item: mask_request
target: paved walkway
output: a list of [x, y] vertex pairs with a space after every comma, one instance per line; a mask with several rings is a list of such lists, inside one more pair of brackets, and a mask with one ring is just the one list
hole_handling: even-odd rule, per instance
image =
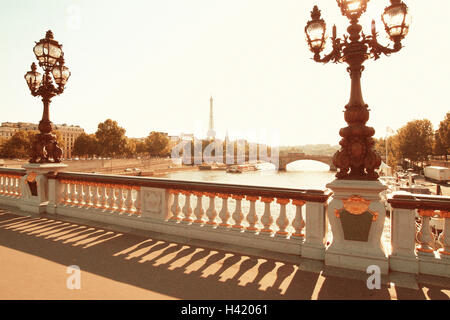
[[[44, 216], [31, 216], [22, 212], [0, 209], [0, 299], [197, 299], [201, 300], [220, 299], [290, 299], [450, 299], [450, 279], [409, 275], [396, 273], [382, 279], [381, 289], [369, 290], [366, 285], [367, 274], [339, 269], [325, 268], [322, 262], [248, 249], [244, 252], [237, 248], [223, 246], [218, 250], [210, 243], [163, 236], [164, 235], [100, 225], [95, 223]], [[67, 280], [72, 274], [67, 273], [67, 268], [72, 265], [80, 266], [81, 274], [81, 289], [67, 289]]]

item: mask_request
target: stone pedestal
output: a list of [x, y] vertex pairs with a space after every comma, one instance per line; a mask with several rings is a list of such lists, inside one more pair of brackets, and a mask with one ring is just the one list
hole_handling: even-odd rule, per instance
[[368, 266], [375, 265], [379, 267], [382, 274], [387, 274], [389, 270], [389, 265], [386, 248], [384, 248], [381, 239], [385, 221], [386, 211], [384, 203], [381, 202], [380, 193], [387, 188], [379, 181], [343, 180], [336, 180], [327, 185], [334, 193], [333, 198], [328, 207], [328, 217], [331, 227], [333, 235], [333, 239], [331, 244], [327, 249], [325, 253], [325, 265], [364, 271], [365, 273]]
[[61, 163], [55, 163], [33, 164], [29, 163], [22, 166], [27, 170], [27, 174], [21, 179], [21, 184], [23, 192], [23, 195], [20, 207], [21, 210], [38, 214], [46, 212], [46, 208], [49, 200], [49, 187], [47, 175], [50, 172], [57, 172], [62, 170], [68, 166]]

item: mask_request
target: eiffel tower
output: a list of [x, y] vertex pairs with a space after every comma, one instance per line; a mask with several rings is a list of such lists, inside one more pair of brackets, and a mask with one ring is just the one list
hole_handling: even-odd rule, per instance
[[207, 135], [207, 139], [210, 140], [215, 140], [215, 137], [216, 133], [214, 129], [213, 112], [213, 99], [211, 95], [210, 100], [210, 110], [209, 125]]

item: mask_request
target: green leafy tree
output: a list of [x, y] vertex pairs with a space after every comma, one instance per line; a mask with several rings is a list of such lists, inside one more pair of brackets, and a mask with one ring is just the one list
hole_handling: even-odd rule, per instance
[[122, 155], [125, 153], [126, 147], [127, 142], [125, 134], [126, 130], [119, 126], [117, 122], [110, 119], [107, 119], [106, 121], [99, 124], [98, 129], [95, 134], [98, 142], [99, 150], [99, 155], [113, 157]]
[[0, 156], [4, 158], [28, 158], [30, 154], [32, 143], [37, 132], [31, 131], [19, 130], [1, 146], [0, 151]]
[[426, 119], [421, 120], [414, 120], [409, 122], [404, 126], [398, 130], [398, 149], [399, 153], [403, 159], [409, 159], [414, 165], [420, 162], [423, 166], [423, 162], [428, 161], [428, 156], [432, 154], [433, 150], [434, 137], [434, 133], [432, 125], [430, 121]]
[[170, 155], [169, 144], [169, 139], [167, 136], [160, 132], [156, 132], [152, 131], [146, 139], [145, 142], [147, 150], [147, 151], [150, 155], [151, 156], [165, 156]]
[[81, 133], [74, 142], [74, 145], [72, 153], [75, 155], [80, 156], [89, 156], [91, 157], [99, 153], [98, 150], [98, 142], [96, 137], [95, 134], [91, 134]]

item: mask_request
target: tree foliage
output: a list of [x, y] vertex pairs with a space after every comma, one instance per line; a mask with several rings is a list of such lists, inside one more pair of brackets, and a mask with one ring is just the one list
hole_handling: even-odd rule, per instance
[[108, 118], [106, 121], [99, 124], [98, 129], [95, 134], [98, 141], [98, 149], [99, 155], [111, 157], [123, 155], [125, 152], [127, 142], [125, 134], [126, 130], [118, 125], [117, 121], [114, 121]]
[[397, 138], [398, 147], [398, 151], [401, 158], [410, 160], [414, 164], [420, 162], [424, 162], [428, 160], [428, 156], [432, 154], [433, 151], [434, 135], [432, 124], [429, 120], [425, 119], [421, 120], [414, 120], [409, 122], [404, 126], [398, 130]]
[[447, 160], [447, 155], [450, 154], [450, 112], [448, 112], [444, 120], [440, 122], [439, 128], [436, 130], [435, 134], [434, 155], [445, 156]]
[[169, 144], [169, 138], [161, 132], [156, 132], [154, 131], [149, 134], [145, 141], [147, 151], [150, 155], [151, 156], [165, 156], [170, 155]]
[[35, 131], [31, 131], [19, 130], [1, 146], [0, 151], [0, 156], [4, 158], [27, 158], [29, 157], [32, 144], [34, 137], [37, 132]]
[[74, 143], [74, 147], [73, 148], [72, 153], [77, 156], [86, 156], [93, 157], [93, 156], [98, 154], [99, 153], [98, 148], [98, 142], [96, 137], [95, 134], [87, 134], [83, 132], [83, 133], [78, 136]]

